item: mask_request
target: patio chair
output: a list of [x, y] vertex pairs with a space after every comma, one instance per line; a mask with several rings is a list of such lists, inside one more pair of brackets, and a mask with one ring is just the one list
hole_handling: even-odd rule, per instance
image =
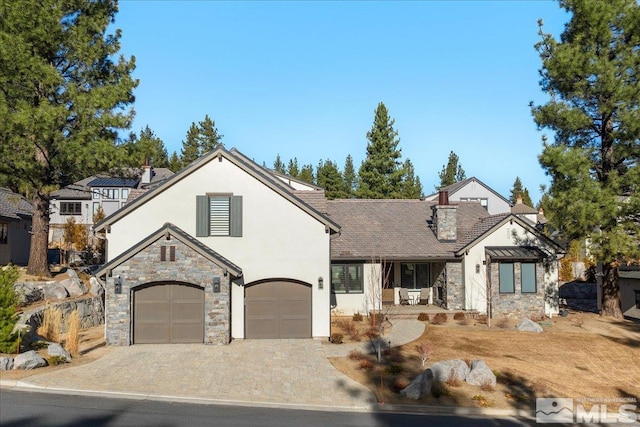
[[399, 291], [400, 300], [400, 304], [403, 305], [407, 304], [409, 305], [413, 304], [413, 297], [410, 296], [406, 288], [400, 288]]
[[419, 300], [418, 300], [417, 304], [423, 305], [427, 305], [429, 300], [430, 293], [430, 289], [428, 288], [422, 288], [420, 294]]

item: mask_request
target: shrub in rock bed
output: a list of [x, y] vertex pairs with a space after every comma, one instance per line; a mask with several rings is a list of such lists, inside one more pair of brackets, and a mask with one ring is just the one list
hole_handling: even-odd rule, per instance
[[339, 333], [333, 333], [331, 336], [331, 342], [335, 344], [342, 344], [343, 340], [343, 334]]
[[456, 320], [460, 320], [465, 318], [465, 314], [461, 312], [456, 312], [453, 317], [455, 321]]
[[359, 313], [354, 313], [352, 319], [354, 322], [361, 322], [363, 319], [363, 315]]
[[429, 321], [429, 317], [428, 313], [422, 312], [420, 314], [419, 312], [418, 319], [420, 321]]
[[446, 323], [448, 319], [448, 317], [446, 313], [438, 313], [431, 319], [430, 323], [434, 325], [440, 325]]

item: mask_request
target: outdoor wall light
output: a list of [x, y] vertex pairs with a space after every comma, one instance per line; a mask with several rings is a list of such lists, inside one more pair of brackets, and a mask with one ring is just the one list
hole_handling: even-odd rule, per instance
[[323, 278], [321, 275], [318, 279], [318, 289], [323, 289]]
[[212, 281], [213, 289], [213, 293], [220, 293], [221, 284], [221, 280], [219, 276], [214, 276]]
[[114, 290], [115, 294], [121, 294], [122, 292], [122, 287], [123, 281], [122, 277], [118, 275], [114, 277]]
[[480, 272], [480, 265], [478, 264], [477, 263], [475, 267], [476, 273], [477, 274], [481, 273]]

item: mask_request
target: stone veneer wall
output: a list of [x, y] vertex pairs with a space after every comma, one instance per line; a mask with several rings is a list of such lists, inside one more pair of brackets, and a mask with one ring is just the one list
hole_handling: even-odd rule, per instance
[[462, 262], [446, 262], [446, 308], [452, 310], [460, 310], [464, 309], [464, 287], [462, 273]]
[[[133, 292], [136, 287], [153, 282], [179, 282], [192, 284], [204, 289], [204, 333], [203, 342], [207, 344], [228, 344], [230, 340], [230, 278], [224, 276], [222, 267], [216, 265], [171, 235], [170, 241], [162, 237], [114, 269], [107, 281], [106, 294], [106, 344], [124, 346], [132, 344], [133, 311]], [[167, 261], [160, 261], [161, 246], [175, 246], [175, 261], [169, 261], [170, 250], [166, 249]], [[114, 277], [119, 275], [123, 278], [122, 294], [114, 294]], [[219, 276], [221, 280], [220, 293], [213, 293], [212, 276]]]
[[536, 280], [537, 284], [536, 293], [521, 293], [521, 267], [519, 262], [514, 262], [514, 293], [500, 293], [499, 288], [499, 264], [492, 261], [490, 274], [491, 280], [491, 293], [492, 317], [502, 316], [527, 317], [544, 314], [544, 276], [545, 272], [542, 263], [536, 263]]
[[436, 205], [434, 208], [434, 219], [436, 230], [436, 236], [439, 241], [455, 241], [457, 238], [457, 205]]

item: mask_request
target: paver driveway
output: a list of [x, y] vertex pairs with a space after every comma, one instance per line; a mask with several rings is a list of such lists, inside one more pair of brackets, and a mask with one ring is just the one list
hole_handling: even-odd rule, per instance
[[109, 353], [92, 363], [30, 377], [24, 382], [49, 389], [126, 393], [157, 397], [174, 397], [186, 399], [209, 399], [221, 401], [272, 404], [289, 404], [324, 407], [363, 408], [375, 402], [373, 395], [368, 389], [335, 370], [327, 359], [320, 342], [311, 339], [286, 340], [257, 340], [235, 341], [227, 346], [208, 346], [200, 344], [146, 345], [113, 348]]

